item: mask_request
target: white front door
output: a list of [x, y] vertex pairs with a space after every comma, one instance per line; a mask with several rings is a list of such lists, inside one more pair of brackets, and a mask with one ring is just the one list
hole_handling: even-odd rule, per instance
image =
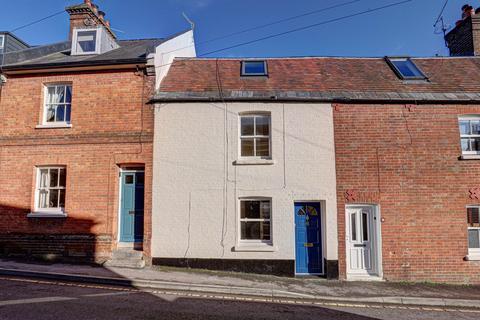
[[351, 279], [358, 278], [362, 278], [379, 277], [379, 261], [377, 223], [376, 211], [374, 206], [348, 206], [346, 212], [346, 239], [347, 273], [347, 278]]

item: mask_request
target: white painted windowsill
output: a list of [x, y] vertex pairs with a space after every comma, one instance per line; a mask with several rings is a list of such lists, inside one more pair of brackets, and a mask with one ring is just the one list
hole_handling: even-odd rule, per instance
[[65, 212], [32, 212], [28, 214], [27, 213], [27, 218], [65, 218], [69, 215]]
[[462, 154], [461, 157], [462, 160], [473, 160], [480, 159], [480, 154]]
[[467, 261], [480, 261], [480, 254], [470, 254], [465, 257], [466, 262]]
[[72, 128], [72, 124], [63, 123], [59, 123], [55, 124], [53, 123], [51, 124], [40, 124], [35, 127], [37, 129], [55, 129], [68, 128]]
[[275, 160], [267, 159], [240, 159], [233, 162], [234, 165], [272, 165], [276, 163]]
[[237, 252], [277, 252], [278, 250], [279, 249], [275, 246], [266, 244], [239, 244], [234, 247], [234, 251]]

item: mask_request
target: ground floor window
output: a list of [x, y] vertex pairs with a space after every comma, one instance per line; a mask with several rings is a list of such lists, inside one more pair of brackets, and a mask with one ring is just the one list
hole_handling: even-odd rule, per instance
[[38, 167], [37, 172], [36, 206], [36, 211], [50, 211], [54, 212], [63, 211], [65, 207], [66, 189], [66, 167]]
[[471, 206], [467, 208], [468, 237], [469, 253], [470, 254], [480, 255], [480, 206]]
[[240, 202], [240, 240], [243, 241], [270, 243], [272, 239], [271, 234], [271, 199], [242, 199]]

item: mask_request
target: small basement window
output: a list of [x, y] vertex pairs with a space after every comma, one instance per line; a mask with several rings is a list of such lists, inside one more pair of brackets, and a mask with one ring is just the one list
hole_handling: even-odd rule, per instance
[[267, 65], [266, 61], [262, 60], [248, 60], [246, 61], [242, 61], [242, 73], [241, 71], [242, 76], [264, 76], [268, 75], [267, 69]]
[[87, 54], [95, 54], [99, 52], [98, 43], [98, 29], [80, 29], [74, 31], [72, 51], [72, 54], [76, 55]]
[[407, 80], [424, 80], [428, 78], [425, 75], [418, 67], [410, 58], [393, 58], [387, 57], [386, 59], [389, 64], [395, 72], [400, 79]]

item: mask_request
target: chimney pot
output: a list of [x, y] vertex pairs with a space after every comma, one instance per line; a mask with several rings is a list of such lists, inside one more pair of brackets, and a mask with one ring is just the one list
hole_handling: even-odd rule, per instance
[[105, 14], [105, 12], [99, 10], [98, 13], [98, 17], [102, 20], [104, 20]]
[[84, 0], [84, 3], [91, 7], [92, 5], [92, 1], [90, 0]]
[[109, 20], [105, 20], [105, 24], [109, 29], [110, 27], [110, 21]]

